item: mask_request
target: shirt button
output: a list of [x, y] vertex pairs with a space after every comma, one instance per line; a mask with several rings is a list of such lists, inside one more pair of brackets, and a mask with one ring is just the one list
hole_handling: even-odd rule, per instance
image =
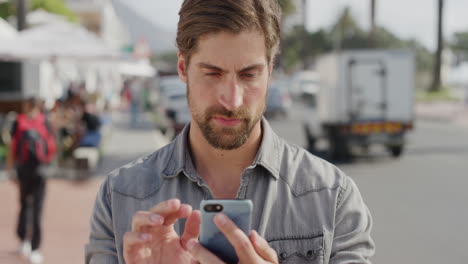
[[308, 256], [306, 257], [310, 257], [309, 258], [313, 256], [313, 252], [314, 251], [311, 250], [307, 251], [306, 255]]
[[281, 260], [285, 260], [287, 256], [288, 255], [284, 252], [280, 253], [280, 256], [279, 256]]

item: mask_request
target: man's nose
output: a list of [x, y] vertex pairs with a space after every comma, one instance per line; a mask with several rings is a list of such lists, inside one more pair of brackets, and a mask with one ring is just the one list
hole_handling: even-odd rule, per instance
[[221, 92], [219, 98], [219, 100], [220, 104], [230, 111], [233, 111], [237, 109], [242, 105], [243, 101], [243, 89], [237, 78], [233, 77], [234, 78], [230, 78], [222, 85]]

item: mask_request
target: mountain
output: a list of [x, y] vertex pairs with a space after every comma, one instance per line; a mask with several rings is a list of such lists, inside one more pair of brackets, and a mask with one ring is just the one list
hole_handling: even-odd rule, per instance
[[175, 42], [176, 34], [175, 32], [170, 32], [165, 30], [145, 16], [141, 14], [128, 4], [118, 0], [113, 0], [112, 2], [115, 10], [123, 25], [126, 26], [134, 43], [135, 43], [142, 39], [147, 40], [154, 54], [159, 54], [167, 52], [175, 51], [177, 50]]

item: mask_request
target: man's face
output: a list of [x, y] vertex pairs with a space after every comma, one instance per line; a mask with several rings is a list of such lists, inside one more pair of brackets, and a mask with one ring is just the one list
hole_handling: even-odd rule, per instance
[[237, 34], [223, 32], [206, 35], [199, 39], [197, 51], [192, 54], [189, 66], [185, 67], [185, 59], [179, 54], [179, 73], [183, 81], [187, 83], [188, 98], [192, 119], [199, 128], [207, 141], [215, 148], [228, 150], [237, 148], [245, 143], [254, 127], [258, 125], [266, 106], [266, 98], [267, 86], [271, 70], [267, 61], [264, 36], [258, 31], [248, 31]]

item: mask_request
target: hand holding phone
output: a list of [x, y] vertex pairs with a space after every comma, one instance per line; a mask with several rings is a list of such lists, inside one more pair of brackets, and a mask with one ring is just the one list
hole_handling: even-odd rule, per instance
[[198, 262], [204, 264], [241, 263], [278, 264], [278, 258], [276, 252], [269, 245], [267, 241], [254, 231], [250, 232], [252, 205], [251, 201], [233, 200], [210, 200], [202, 202], [200, 207], [202, 216], [200, 242], [195, 239], [190, 239], [187, 243], [187, 249]]
[[222, 232], [221, 232], [213, 221], [214, 216], [220, 213], [224, 214], [234, 222], [240, 230], [242, 230], [248, 237], [251, 229], [251, 215], [253, 206], [251, 200], [203, 200], [200, 205], [200, 208], [202, 217], [201, 224], [200, 243], [206, 248], [217, 256], [226, 263], [238, 263], [238, 257], [234, 248]]

